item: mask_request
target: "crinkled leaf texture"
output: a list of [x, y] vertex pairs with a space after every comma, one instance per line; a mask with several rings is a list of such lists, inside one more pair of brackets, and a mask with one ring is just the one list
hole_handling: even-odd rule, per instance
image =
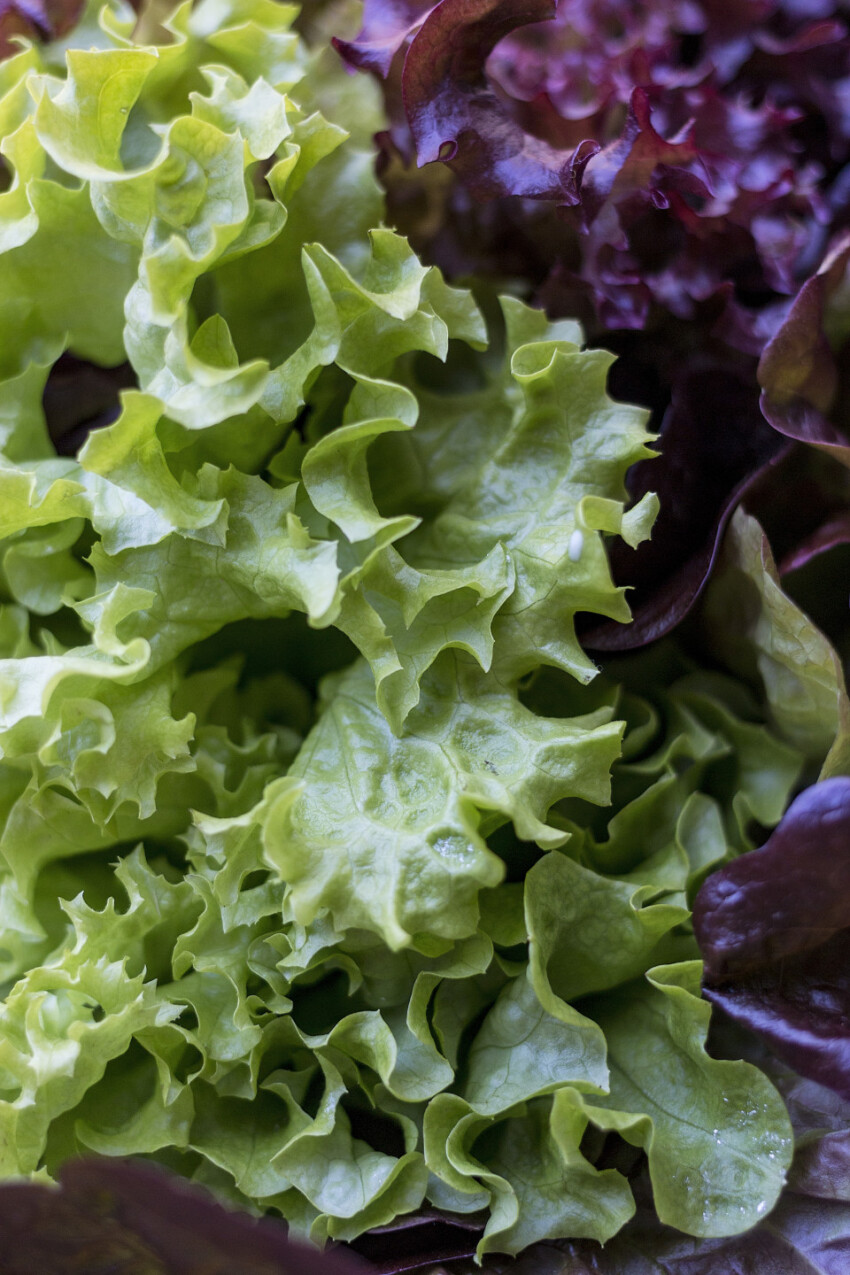
[[[802, 769], [826, 743], [785, 732], [758, 688], [699, 670], [672, 647], [599, 677], [574, 634], [577, 612], [627, 622], [629, 609], [609, 570], [605, 538], [636, 545], [648, 535], [658, 504], [650, 494], [629, 509], [625, 473], [651, 454], [645, 413], [608, 395], [609, 354], [584, 348], [581, 330], [508, 298], [488, 316], [384, 226], [369, 145], [380, 117], [369, 81], [347, 77], [332, 54], [308, 51], [292, 28], [293, 10], [266, 0], [204, 0], [175, 10], [157, 47], [134, 43], [135, 15], [120, 5], [88, 9], [70, 45], [27, 48], [0, 66], [0, 118], [11, 183], [0, 195], [0, 1007], [0, 1173], [54, 1175], [79, 1152], [158, 1159], [242, 1207], [283, 1215], [295, 1235], [347, 1241], [428, 1205], [458, 1215], [486, 1212], [479, 1256], [562, 1235], [607, 1241], [635, 1209], [626, 1176], [592, 1158], [593, 1131], [616, 1131], [646, 1152], [660, 1213], [691, 1236], [743, 1230], [778, 1196], [792, 1141], [782, 1101], [755, 1067], [710, 1058], [688, 903], [708, 871], [752, 847], [751, 826], [777, 824]], [[54, 389], [69, 375], [93, 394], [68, 431], [56, 426]]]
[[346, 62], [379, 78], [388, 119], [377, 139], [379, 173], [387, 191], [389, 216], [426, 258], [459, 279], [478, 275], [504, 282], [555, 316], [581, 317], [593, 342], [618, 352], [618, 393], [654, 409], [662, 462], [633, 470], [629, 486], [639, 496], [647, 483], [662, 499], [657, 534], [635, 554], [618, 544], [611, 553], [615, 581], [633, 586], [631, 626], [593, 620], [581, 629], [587, 648], [598, 653], [634, 649], [665, 636], [692, 613], [713, 570], [730, 512], [775, 460], [800, 440], [846, 464], [848, 456], [846, 175], [850, 161], [850, 43], [845, 6], [830, 0], [790, 5], [782, 0], [689, 0], [685, 6], [651, 2], [625, 6], [618, 0], [474, 0], [438, 5], [422, 0], [364, 0], [362, 31], [336, 44]]
[[[758, 356], [792, 295], [822, 257], [830, 226], [844, 230], [841, 172], [848, 159], [848, 34], [843, 6], [832, 0], [790, 6], [778, 0], [747, 0], [738, 5], [695, 0], [684, 9], [649, 3], [624, 9], [617, 0], [467, 0], [462, 4], [434, 4], [424, 0], [366, 0], [360, 34], [335, 43], [346, 61], [383, 79], [389, 124], [379, 139], [394, 209], [416, 229], [425, 253], [459, 272], [515, 273], [560, 313], [587, 313], [604, 329], [652, 329], [661, 321], [673, 340], [677, 322], [687, 321], [707, 335], [720, 311], [723, 332], [735, 346]], [[438, 159], [452, 174], [427, 171]]]

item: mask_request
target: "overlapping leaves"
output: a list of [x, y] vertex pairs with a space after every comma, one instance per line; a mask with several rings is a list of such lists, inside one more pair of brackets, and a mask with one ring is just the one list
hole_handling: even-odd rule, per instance
[[365, 0], [362, 27], [339, 28], [336, 46], [349, 64], [375, 75], [384, 93], [387, 119], [376, 140], [390, 216], [423, 255], [455, 276], [505, 281], [554, 315], [580, 316], [593, 340], [618, 354], [618, 392], [654, 409], [662, 459], [649, 473], [640, 465], [630, 475], [631, 492], [657, 491], [662, 503], [656, 537], [636, 554], [616, 547], [612, 559], [615, 580], [635, 586], [632, 627], [596, 622], [585, 630], [585, 645], [596, 651], [635, 649], [673, 630], [692, 611], [713, 570], [729, 513], [795, 439], [839, 459], [847, 455], [847, 392], [842, 366], [847, 250], [846, 172], [850, 153], [850, 44], [845, 7], [829, 2], [795, 6], [780, 2], [622, 5], [608, 0], [496, 0], [435, 4], [425, 0]]
[[[299, 42], [289, 8], [261, 0], [202, 1], [172, 14], [163, 44], [139, 47], [124, 7], [87, 10], [74, 47], [27, 48], [0, 67], [2, 148], [13, 174], [2, 199], [0, 462], [0, 917], [5, 998], [0, 1009], [0, 1117], [6, 1174], [54, 1171], [77, 1151], [152, 1156], [317, 1240], [353, 1238], [429, 1202], [460, 1214], [488, 1210], [480, 1251], [514, 1251], [555, 1233], [607, 1240], [634, 1209], [626, 1179], [588, 1157], [587, 1130], [615, 1131], [646, 1151], [660, 1215], [694, 1236], [747, 1227], [779, 1190], [791, 1140], [781, 1100], [753, 1067], [709, 1059], [687, 903], [707, 870], [751, 846], [752, 824], [776, 825], [801, 768], [823, 741], [802, 740], [735, 680], [701, 673], [674, 652], [599, 679], [574, 634], [578, 611], [627, 622], [628, 606], [610, 576], [603, 537], [645, 538], [657, 507], [651, 496], [627, 511], [626, 470], [650, 455], [645, 413], [607, 395], [608, 355], [583, 348], [582, 333], [509, 299], [489, 318], [384, 226], [369, 159], [373, 90]], [[126, 388], [76, 453], [56, 456], [40, 402], [47, 386], [86, 364], [109, 368]]]
[[[236, 755], [227, 788], [215, 765], [216, 727], [199, 731], [195, 804], [207, 808], [187, 838], [188, 872], [181, 878], [151, 836], [166, 807], [137, 829], [153, 848], [123, 856], [114, 875], [101, 856], [83, 856], [68, 872], [86, 895], [63, 905], [69, 937], [20, 979], [5, 1011], [16, 1054], [4, 1064], [20, 1085], [48, 1048], [59, 1007], [70, 1041], [117, 1017], [104, 980], [113, 968], [130, 994], [144, 969], [150, 1007], [126, 1005], [138, 1017], [132, 1045], [119, 1036], [95, 1060], [74, 1065], [75, 1089], [47, 1090], [25, 1144], [53, 1166], [74, 1150], [159, 1155], [180, 1147], [184, 1169], [241, 1202], [276, 1208], [312, 1237], [350, 1237], [418, 1206], [425, 1196], [449, 1211], [491, 1210], [480, 1252], [513, 1250], [558, 1233], [602, 1239], [616, 1231], [633, 1209], [625, 1178], [586, 1159], [580, 1148], [587, 1126], [615, 1130], [647, 1149], [661, 1215], [692, 1234], [725, 1233], [756, 1221], [760, 1201], [776, 1197], [790, 1145], [782, 1104], [748, 1064], [712, 1062], [702, 1049], [708, 1009], [696, 996], [699, 968], [687, 927], [686, 895], [708, 866], [736, 853], [741, 833], [740, 785], [764, 820], [783, 806], [799, 762], [762, 727], [738, 722], [721, 701], [743, 695], [734, 682], [702, 696], [688, 673], [658, 702], [672, 730], [660, 733], [650, 706], [631, 699], [625, 761], [615, 764], [614, 816], [596, 814], [585, 791], [563, 804], [559, 822], [574, 833], [566, 847], [543, 854], [532, 843], [490, 833], [489, 859], [532, 857], [524, 882], [484, 886], [480, 932], [442, 940], [433, 928], [396, 953], [362, 927], [336, 929], [326, 914], [304, 926], [291, 912], [298, 899], [269, 868], [263, 852], [263, 812], [280, 800], [278, 779], [257, 809], [255, 785], [234, 802]], [[234, 720], [225, 676], [190, 678], [185, 692], [212, 717]], [[65, 879], [60, 862], [40, 873], [33, 897], [36, 911]], [[43, 992], [58, 1000], [35, 1031], [20, 1018]], [[729, 772], [742, 732], [750, 741], [747, 778]], [[563, 674], [550, 673], [542, 695], [577, 698]], [[651, 811], [654, 839], [649, 845], [628, 830]], [[9, 1093], [3, 1111], [13, 1128], [20, 1100]], [[627, 685], [642, 683], [646, 669], [621, 669]], [[384, 1115], [383, 1134], [369, 1114], [373, 1104]], [[598, 704], [583, 724], [611, 714]]]

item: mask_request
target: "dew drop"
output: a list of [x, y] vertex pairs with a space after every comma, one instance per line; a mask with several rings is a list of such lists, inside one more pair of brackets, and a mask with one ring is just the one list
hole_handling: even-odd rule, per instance
[[462, 860], [467, 858], [475, 853], [475, 847], [464, 838], [456, 834], [437, 835], [431, 842], [433, 848], [438, 854], [447, 859]]

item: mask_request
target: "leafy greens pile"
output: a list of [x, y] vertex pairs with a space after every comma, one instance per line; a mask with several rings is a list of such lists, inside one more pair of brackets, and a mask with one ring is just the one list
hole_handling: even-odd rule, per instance
[[[335, 42], [349, 63], [372, 73], [382, 86], [387, 118], [378, 140], [390, 214], [426, 261], [440, 265], [450, 277], [481, 276], [517, 283], [552, 315], [579, 316], [590, 338], [621, 356], [611, 375], [618, 396], [650, 407], [660, 436], [661, 460], [633, 469], [628, 486], [635, 497], [654, 489], [662, 499], [655, 536], [635, 554], [611, 547], [615, 580], [634, 587], [632, 626], [591, 625], [586, 638], [597, 651], [632, 648], [672, 631], [694, 605], [712, 568], [730, 510], [755, 479], [788, 451], [787, 438], [812, 442], [834, 454], [846, 445], [846, 379], [831, 357], [845, 345], [846, 328], [823, 312], [823, 296], [843, 289], [850, 218], [850, 44], [846, 5], [829, 0], [697, 0], [671, 5], [652, 0], [479, 0], [435, 5], [429, 0], [365, 0], [363, 20]], [[798, 537], [814, 531], [829, 499], [808, 482], [791, 499]], [[797, 483], [798, 456], [779, 484], [786, 496]], [[847, 512], [847, 483], [837, 506]]]
[[[630, 502], [626, 472], [654, 461], [647, 411], [616, 401], [606, 390], [613, 354], [586, 346], [577, 321], [549, 319], [517, 298], [454, 288], [386, 226], [371, 137], [384, 123], [379, 91], [292, 29], [295, 9], [266, 0], [206, 0], [178, 7], [160, 30], [117, 2], [90, 5], [71, 34], [16, 52], [0, 65], [0, 149], [9, 179], [0, 197], [0, 929], [0, 1172], [51, 1177], [73, 1155], [148, 1156], [317, 1242], [352, 1239], [428, 1205], [480, 1221], [479, 1257], [553, 1238], [608, 1241], [636, 1211], [627, 1176], [604, 1162], [606, 1134], [644, 1150], [658, 1218], [692, 1237], [731, 1236], [756, 1224], [778, 1200], [794, 1142], [780, 1094], [754, 1063], [712, 1057], [690, 906], [706, 875], [751, 850], [779, 823], [799, 784], [847, 770], [850, 717], [839, 654], [782, 588], [757, 521], [736, 513], [702, 613], [705, 633], [719, 630], [711, 666], [679, 639], [595, 668], [576, 626], [629, 621], [624, 585], [611, 578], [608, 547], [646, 541], [659, 506], [652, 492]], [[741, 611], [731, 651], [723, 648], [730, 606]]]

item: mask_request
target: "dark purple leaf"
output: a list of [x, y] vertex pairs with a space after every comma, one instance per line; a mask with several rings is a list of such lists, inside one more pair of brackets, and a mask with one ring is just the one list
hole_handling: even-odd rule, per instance
[[804, 1142], [798, 1147], [789, 1179], [793, 1190], [810, 1197], [850, 1201], [850, 1129], [845, 1128], [837, 1131], [826, 1133], [822, 1137]]
[[713, 330], [713, 335], [728, 346], [751, 356], [758, 357], [769, 340], [774, 336], [787, 314], [791, 302], [787, 297], [754, 310], [740, 304], [734, 294], [734, 286], [730, 283], [724, 283], [718, 291], [718, 297], [723, 299], [723, 310]]
[[782, 559], [779, 565], [780, 576], [789, 574], [800, 569], [824, 553], [841, 545], [850, 545], [850, 511], [844, 511], [833, 516], [797, 545]]
[[[850, 157], [850, 38], [832, 3], [793, 6], [776, 0], [697, 0], [624, 6], [616, 0], [561, 0], [556, 12], [548, 0], [447, 0], [435, 6], [413, 0], [375, 0], [367, 5], [362, 33], [342, 49], [349, 61], [386, 76], [392, 63], [402, 82], [407, 121], [421, 164], [443, 158], [475, 198], [530, 197], [574, 209], [548, 262], [554, 277], [592, 302], [595, 323], [607, 327], [644, 326], [657, 308], [691, 320], [700, 303], [724, 289], [740, 326], [751, 315], [750, 350], [759, 353], [766, 335], [758, 315], [793, 293], [822, 252], [823, 232], [848, 212], [842, 166]], [[432, 222], [424, 249], [441, 265], [442, 227]], [[405, 154], [410, 144], [402, 140], [392, 84], [394, 140]], [[444, 201], [443, 224], [455, 218], [455, 199]], [[537, 252], [532, 248], [526, 278], [534, 284]], [[529, 208], [528, 237], [533, 241], [538, 218]], [[407, 45], [404, 70], [393, 56]], [[489, 254], [485, 224], [480, 248]]]
[[762, 847], [733, 861], [705, 882], [695, 904], [695, 925], [706, 974], [706, 982], [718, 986], [781, 959], [803, 954], [850, 927], [850, 779], [838, 778], [807, 788], [791, 805], [780, 825]]
[[[707, 198], [710, 194], [709, 179], [694, 138], [694, 121], [688, 120], [675, 136], [666, 140], [653, 125], [651, 97], [645, 88], [635, 87], [630, 96], [625, 124], [620, 137], [599, 153], [587, 174], [582, 207], [585, 223], [590, 226], [599, 215], [606, 202], [613, 197], [626, 207], [626, 214], [619, 217], [620, 225], [636, 220], [649, 204], [660, 210], [669, 208], [669, 191], [678, 189], [700, 198]], [[639, 203], [634, 203], [634, 196], [643, 196]]]
[[78, 21], [83, 9], [84, 0], [0, 0], [0, 59], [11, 56], [19, 50], [19, 46], [13, 42], [13, 37], [22, 36], [37, 40], [50, 40], [58, 38], [67, 33]]
[[333, 1252], [324, 1254], [287, 1240], [282, 1224], [258, 1220], [223, 1208], [207, 1192], [154, 1165], [122, 1160], [88, 1159], [67, 1162], [60, 1172], [59, 1190], [34, 1182], [13, 1182], [0, 1185], [0, 1229], [3, 1235], [0, 1268], [4, 1275], [80, 1275], [234, 1275], [354, 1275], [369, 1269], [353, 1258]]
[[695, 927], [705, 965], [705, 979], [710, 986], [721, 985], [787, 957], [804, 954], [850, 926], [850, 778], [835, 778], [808, 788], [794, 801], [765, 845], [733, 861], [708, 879], [700, 891], [694, 909]]
[[[465, 0], [461, 3], [441, 3], [432, 10], [413, 39], [406, 56], [402, 83], [404, 104], [420, 164], [443, 159], [480, 199], [510, 194], [576, 204], [582, 173], [589, 159], [600, 149], [596, 141], [581, 139], [573, 149], [562, 149], [523, 127], [487, 79], [484, 63], [498, 42], [515, 28], [554, 17], [555, 0]], [[541, 109], [548, 114], [549, 104], [541, 101]]]
[[757, 1033], [802, 1076], [809, 1076], [850, 1099], [850, 779], [841, 777], [812, 786], [798, 797], [765, 845], [721, 869], [705, 882], [694, 903], [694, 929], [705, 963], [704, 994], [733, 1018]]
[[803, 285], [779, 330], [765, 348], [760, 361], [758, 374], [762, 390], [762, 412], [774, 428], [787, 436], [819, 447], [850, 466], [850, 441], [829, 417], [840, 395], [840, 369], [836, 360], [841, 351], [833, 349], [830, 342], [831, 302], [847, 305], [840, 294], [846, 283], [850, 258], [850, 236], [849, 232], [839, 239], [817, 273]]
[[850, 931], [843, 931], [810, 952], [778, 960], [776, 964], [720, 987], [705, 986], [706, 997], [770, 1042], [773, 1048], [804, 1075], [812, 1076], [850, 1098]]
[[755, 390], [745, 377], [729, 368], [706, 361], [685, 372], [675, 387], [673, 401], [663, 421], [659, 443], [661, 459], [641, 462], [630, 471], [629, 486], [634, 500], [653, 489], [660, 496], [661, 510], [651, 539], [632, 551], [620, 541], [609, 546], [615, 581], [634, 586], [630, 601], [634, 617], [631, 625], [601, 624], [583, 633], [584, 645], [601, 652], [636, 648], [664, 636], [682, 621], [701, 595], [719, 551], [727, 521], [744, 494], [787, 454], [788, 446], [760, 418]]
[[387, 1226], [374, 1229], [352, 1243], [350, 1248], [369, 1262], [370, 1275], [401, 1275], [405, 1272], [432, 1270], [436, 1264], [472, 1258], [483, 1231], [483, 1223], [480, 1217], [449, 1216], [432, 1209], [421, 1213], [400, 1217]]
[[120, 411], [119, 391], [136, 386], [136, 376], [129, 362], [114, 368], [103, 368], [65, 353], [61, 356], [50, 372], [43, 395], [43, 404], [49, 435], [59, 455], [74, 455], [92, 430], [113, 423]]
[[395, 55], [435, 6], [432, 0], [365, 0], [363, 18], [363, 27], [352, 41], [334, 39], [334, 45], [349, 65], [387, 77]]

